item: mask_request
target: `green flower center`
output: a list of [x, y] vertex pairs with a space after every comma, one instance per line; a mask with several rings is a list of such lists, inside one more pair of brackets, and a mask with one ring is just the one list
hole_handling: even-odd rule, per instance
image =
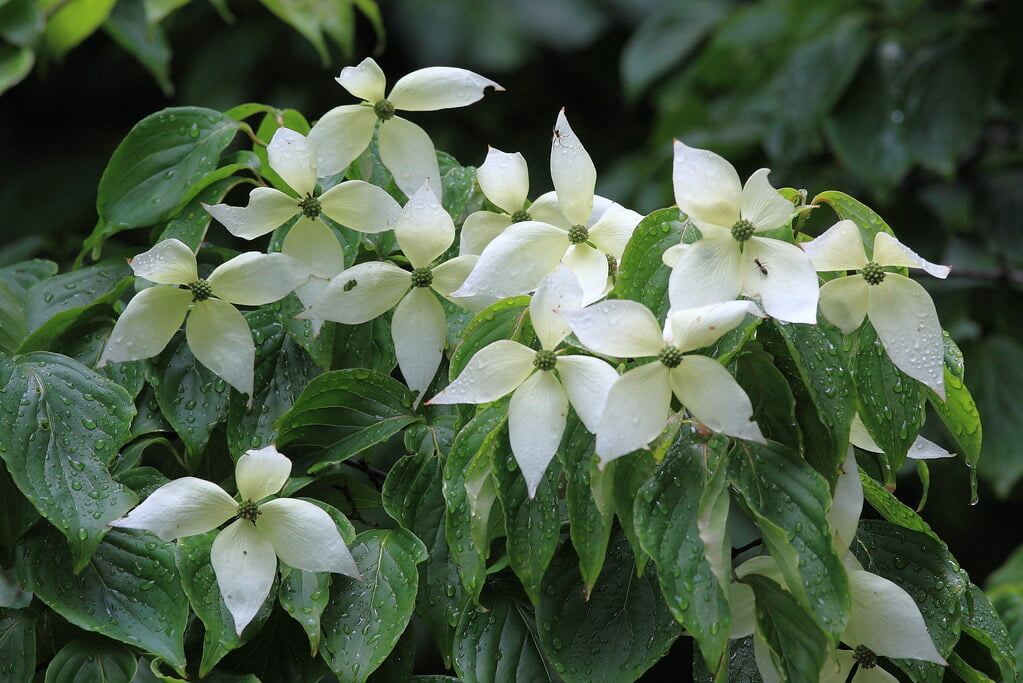
[[731, 228], [731, 235], [738, 242], [743, 243], [752, 237], [754, 233], [754, 227], [751, 222], [745, 219], [739, 219]]
[[528, 211], [524, 210], [519, 210], [511, 215], [511, 219], [512, 223], [527, 221], [531, 221], [531, 216]]
[[568, 232], [568, 236], [570, 243], [574, 245], [583, 243], [587, 241], [589, 237], [588, 231], [586, 227], [582, 225], [573, 225]]
[[297, 204], [305, 217], [316, 220], [321, 212], [321, 205], [318, 199], [312, 196], [308, 196]]
[[384, 99], [374, 104], [373, 108], [376, 115], [381, 121], [386, 121], [392, 118], [395, 114], [396, 110], [393, 104], [388, 100]]
[[554, 369], [556, 365], [556, 356], [554, 352], [547, 350], [539, 350], [536, 353], [533, 363], [535, 367], [542, 371], [550, 371]]
[[429, 268], [418, 268], [412, 271], [411, 275], [412, 287], [428, 287], [432, 285], [433, 279], [433, 274]]
[[860, 668], [867, 669], [875, 668], [877, 665], [877, 655], [870, 649], [863, 645], [856, 646], [853, 656], [854, 660], [858, 663]]
[[882, 267], [870, 260], [859, 272], [867, 283], [871, 285], [878, 285], [884, 281], [886, 274]]
[[678, 348], [671, 345], [667, 345], [658, 353], [658, 358], [662, 364], [671, 369], [676, 368], [682, 362], [683, 354]]
[[260, 512], [257, 505], [248, 499], [240, 504], [237, 509], [236, 516], [242, 519], [246, 519], [254, 523]]
[[610, 255], [606, 255], [608, 266], [609, 273], [615, 273], [618, 269], [618, 262], [615, 257]]
[[193, 294], [193, 302], [201, 302], [206, 300], [211, 297], [212, 292], [211, 287], [207, 280], [201, 278], [186, 286]]
[[343, 291], [347, 292], [352, 290], [358, 285], [357, 280], [351, 279], [344, 283], [343, 287]]

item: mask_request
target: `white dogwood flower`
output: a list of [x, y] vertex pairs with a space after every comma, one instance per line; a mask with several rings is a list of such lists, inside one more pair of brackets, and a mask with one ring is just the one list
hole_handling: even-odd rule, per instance
[[463, 223], [460, 235], [459, 254], [479, 254], [493, 239], [514, 223], [533, 220], [526, 206], [529, 186], [528, 169], [525, 159], [520, 153], [509, 154], [490, 146], [486, 159], [477, 172], [477, 182], [485, 197], [503, 212], [478, 211], [469, 215]]
[[269, 594], [278, 566], [278, 558], [288, 566], [306, 571], [339, 573], [361, 580], [359, 571], [330, 514], [311, 502], [291, 498], [266, 499], [280, 491], [290, 477], [292, 462], [272, 445], [261, 449], [247, 451], [237, 460], [235, 473], [240, 502], [214, 483], [193, 477], [180, 478], [163, 485], [124, 517], [110, 522], [110, 526], [146, 530], [167, 541], [211, 531], [230, 519], [236, 519], [218, 534], [212, 545], [210, 558], [224, 602], [233, 618], [238, 636], [251, 621]]
[[604, 411], [596, 431], [596, 450], [602, 464], [645, 446], [663, 431], [671, 410], [671, 398], [673, 393], [695, 418], [713, 430], [727, 435], [763, 443], [764, 438], [757, 424], [752, 421], [752, 405], [745, 392], [726, 369], [713, 358], [685, 353], [710, 345], [741, 322], [747, 314], [760, 315], [753, 302], [734, 301], [670, 312], [662, 332], [653, 314], [642, 304], [628, 300], [610, 300], [575, 311], [562, 311], [562, 316], [582, 343], [595, 352], [622, 358], [656, 357], [655, 361], [633, 368], [621, 376], [611, 388]]
[[609, 391], [618, 376], [615, 370], [603, 360], [586, 356], [557, 354], [556, 348], [571, 331], [557, 313], [579, 308], [583, 292], [577, 278], [566, 267], [561, 267], [541, 281], [530, 303], [530, 319], [541, 346], [538, 351], [512, 340], [495, 341], [477, 352], [454, 381], [430, 400], [429, 404], [487, 403], [512, 393], [508, 413], [510, 442], [513, 454], [525, 479], [529, 497], [533, 497], [540, 482], [561, 441], [566, 425], [568, 403], [572, 405], [586, 428], [595, 432]]
[[441, 190], [440, 175], [434, 145], [425, 131], [417, 125], [395, 115], [396, 111], [429, 111], [466, 106], [482, 98], [487, 87], [503, 92], [503, 86], [465, 69], [446, 67], [429, 67], [412, 72], [399, 79], [387, 95], [385, 75], [373, 59], [367, 58], [356, 66], [345, 67], [335, 80], [350, 93], [364, 101], [360, 104], [335, 107], [326, 113], [313, 127], [309, 135], [318, 149], [320, 170], [327, 176], [343, 172], [370, 144], [378, 119], [381, 123], [378, 138], [380, 159], [391, 172], [398, 187], [409, 197], [428, 181], [438, 194]]
[[233, 304], [257, 306], [279, 300], [307, 280], [308, 275], [304, 267], [286, 254], [243, 253], [221, 264], [205, 279], [199, 277], [196, 258], [189, 247], [177, 239], [167, 239], [129, 260], [135, 275], [158, 284], [142, 290], [133, 297], [119, 317], [105, 346], [99, 365], [147, 358], [160, 354], [187, 316], [185, 331], [188, 345], [197, 360], [243, 394], [252, 394], [255, 349], [248, 323]]
[[666, 257], [673, 269], [669, 281], [669, 295], [672, 308], [687, 308], [735, 299], [740, 295], [758, 299], [767, 315], [784, 321], [815, 324], [817, 320], [818, 280], [812, 264], [798, 247], [782, 240], [758, 237], [756, 233], [774, 230], [789, 222], [794, 207], [768, 182], [769, 169], [759, 169], [742, 185], [735, 169], [727, 160], [710, 151], [692, 148], [676, 140], [674, 144], [673, 181], [676, 204], [700, 229], [703, 238], [693, 243], [673, 248]]
[[931, 297], [920, 284], [900, 274], [886, 271], [886, 266], [920, 268], [935, 277], [946, 278], [950, 267], [929, 263], [888, 233], [878, 231], [873, 240], [872, 257], [868, 260], [859, 228], [850, 220], [841, 220], [815, 239], [802, 245], [818, 271], [840, 271], [857, 270], [857, 274], [827, 281], [820, 289], [821, 313], [847, 335], [860, 327], [865, 316], [869, 319], [893, 364], [910, 377], [924, 384], [944, 399], [944, 347], [940, 323]]

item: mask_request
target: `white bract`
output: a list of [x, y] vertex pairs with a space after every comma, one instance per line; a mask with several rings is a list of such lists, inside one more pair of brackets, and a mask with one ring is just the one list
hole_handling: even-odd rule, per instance
[[[948, 451], [937, 444], [919, 435], [910, 446], [907, 456], [918, 460], [953, 457], [956, 455]], [[850, 442], [861, 449], [876, 453], [883, 453], [883, 449], [871, 437], [858, 413], [853, 418], [850, 430]]]
[[272, 446], [248, 451], [238, 459], [235, 470], [240, 502], [214, 483], [193, 477], [180, 478], [162, 486], [124, 517], [110, 522], [111, 526], [149, 531], [165, 541], [208, 532], [232, 518], [237, 518], [218, 534], [212, 545], [210, 558], [224, 602], [233, 618], [238, 635], [251, 622], [269, 594], [278, 566], [278, 558], [288, 566], [306, 571], [339, 573], [361, 580], [359, 570], [336, 525], [327, 512], [310, 502], [289, 498], [264, 499], [279, 492], [289, 479], [292, 462]]
[[774, 230], [788, 223], [793, 213], [793, 205], [771, 186], [767, 178], [769, 169], [759, 169], [742, 185], [735, 169], [729, 162], [713, 152], [692, 148], [676, 140], [674, 145], [673, 184], [677, 205], [701, 231], [703, 238], [692, 244], [674, 247], [665, 254], [665, 261], [673, 267], [669, 282], [669, 296], [673, 310], [733, 300], [740, 295], [758, 299], [767, 315], [784, 321], [815, 324], [817, 320], [818, 281], [812, 263], [797, 246], [784, 241], [756, 236], [759, 232]]
[[429, 404], [487, 403], [512, 393], [508, 413], [510, 442], [513, 453], [527, 484], [528, 496], [532, 498], [561, 441], [566, 425], [568, 403], [572, 405], [584, 425], [592, 432], [596, 430], [610, 387], [619, 377], [612, 367], [600, 359], [585, 356], [556, 354], [555, 349], [571, 331], [557, 313], [579, 308], [583, 292], [576, 277], [563, 266], [542, 280], [530, 303], [530, 319], [541, 346], [539, 352], [512, 340], [496, 341], [477, 352], [469, 361], [456, 380], [430, 400]]
[[590, 157], [570, 127], [563, 111], [559, 114], [551, 147], [551, 171], [555, 192], [542, 195], [529, 209], [530, 220], [513, 224], [486, 245], [475, 268], [454, 296], [474, 296], [492, 303], [504, 298], [531, 292], [544, 276], [563, 262], [578, 278], [583, 287], [583, 305], [599, 300], [610, 288], [609, 257], [617, 263], [641, 217], [638, 213], [594, 196], [596, 172]]
[[859, 228], [850, 220], [841, 220], [819, 237], [802, 245], [818, 271], [840, 271], [857, 270], [857, 274], [828, 281], [820, 288], [820, 304], [823, 315], [846, 334], [850, 334], [860, 327], [865, 316], [869, 319], [893, 364], [907, 375], [929, 387], [944, 400], [944, 347], [940, 323], [932, 299], [920, 284], [900, 274], [883, 270], [887, 267], [921, 268], [934, 277], [946, 278], [950, 270], [948, 266], [933, 264], [923, 259], [888, 233], [877, 232], [873, 241], [872, 258], [868, 259]]
[[748, 397], [729, 372], [714, 359], [699, 355], [684, 355], [690, 351], [708, 346], [741, 322], [747, 314], [760, 315], [752, 302], [735, 301], [671, 312], [662, 331], [652, 313], [644, 305], [628, 300], [610, 300], [575, 311], [562, 311], [562, 316], [582, 343], [595, 352], [623, 358], [656, 357], [655, 361], [639, 366], [623, 374], [612, 387], [596, 431], [596, 451], [602, 464], [645, 446], [663, 431], [671, 410], [672, 393], [695, 418], [713, 430], [727, 435], [763, 443], [765, 438], [752, 418], [752, 406]]
[[340, 106], [330, 110], [314, 125], [309, 136], [317, 147], [320, 171], [328, 176], [343, 172], [370, 144], [378, 119], [380, 123], [378, 142], [381, 161], [391, 172], [398, 187], [409, 197], [427, 181], [438, 195], [441, 190], [440, 175], [434, 145], [425, 131], [415, 124], [395, 115], [396, 111], [428, 111], [466, 106], [482, 98], [487, 86], [501, 92], [505, 89], [498, 84], [466, 69], [446, 67], [429, 67], [412, 72], [398, 80], [390, 92], [386, 95], [386, 78], [374, 59], [367, 58], [358, 65], [343, 68], [336, 81], [351, 94], [363, 100], [361, 104]]
[[374, 319], [397, 305], [391, 326], [397, 361], [407, 385], [419, 394], [417, 404], [433, 378], [440, 363], [445, 343], [447, 327], [446, 315], [437, 295], [446, 297], [463, 282], [476, 260], [476, 256], [460, 256], [436, 266], [430, 265], [449, 248], [455, 238], [455, 227], [451, 218], [438, 202], [427, 182], [411, 197], [395, 223], [395, 238], [413, 269], [411, 273], [390, 262], [363, 262], [343, 271], [334, 278], [315, 302], [297, 317], [304, 319], [319, 319], [354, 325]]
[[528, 169], [525, 159], [520, 153], [509, 154], [490, 146], [486, 159], [477, 172], [477, 181], [483, 194], [504, 213], [477, 211], [466, 218], [461, 228], [459, 253], [479, 255], [493, 239], [514, 223], [533, 220], [526, 207], [529, 186]]
[[176, 239], [167, 239], [129, 261], [135, 275], [158, 284], [138, 292], [127, 305], [114, 326], [99, 362], [99, 368], [110, 362], [119, 362], [149, 358], [161, 352], [188, 315], [185, 331], [188, 345], [197, 360], [240, 392], [251, 395], [253, 390], [254, 345], [248, 324], [233, 304], [257, 306], [281, 299], [307, 280], [309, 274], [296, 260], [284, 254], [243, 253], [221, 264], [205, 280], [198, 277], [196, 257], [188, 246]]

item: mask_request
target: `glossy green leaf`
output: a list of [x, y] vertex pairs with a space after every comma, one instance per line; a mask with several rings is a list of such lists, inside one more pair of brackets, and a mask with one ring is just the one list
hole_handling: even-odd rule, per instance
[[816, 622], [814, 616], [787, 591], [768, 578], [751, 573], [743, 579], [753, 590], [755, 600], [757, 635], [766, 643], [776, 670], [782, 674], [782, 680], [797, 681], [818, 681], [829, 650], [829, 637]]
[[27, 293], [26, 310], [28, 325], [31, 332], [37, 331], [43, 324], [59, 314], [80, 310], [90, 304], [115, 301], [126, 289], [125, 278], [132, 278], [129, 282], [134, 281], [130, 267], [122, 260], [114, 260], [43, 279], [30, 287]]
[[639, 532], [634, 515], [635, 501], [640, 491], [652, 475], [657, 465], [655, 457], [649, 451], [637, 451], [614, 461], [606, 467], [604, 477], [611, 476], [611, 482], [607, 484], [611, 491], [615, 514], [624, 533], [629, 542], [636, 561], [636, 574], [641, 577], [649, 558], [639, 539]]
[[859, 474], [862, 483], [864, 498], [882, 517], [892, 523], [902, 527], [926, 534], [939, 543], [944, 544], [926, 521], [922, 519], [918, 513], [900, 501], [880, 483], [868, 476], [861, 468]]
[[72, 0], [65, 2], [58, 0], [40, 0], [41, 9], [53, 11], [47, 17], [45, 33], [46, 46], [56, 57], [60, 58], [83, 41], [101, 26], [115, 5], [116, 0]]
[[754, 409], [753, 417], [765, 438], [782, 443], [794, 450], [800, 451], [802, 439], [796, 424], [795, 413], [795, 399], [785, 377], [775, 366], [773, 357], [761, 348], [748, 347], [735, 357], [732, 363], [736, 380], [750, 398]]
[[150, 73], [157, 82], [164, 95], [169, 98], [175, 91], [170, 78], [171, 49], [166, 35], [159, 23], [151, 21], [147, 14], [146, 0], [119, 0], [103, 25], [107, 34], [124, 49], [133, 55]]
[[52, 261], [41, 259], [31, 259], [33, 260], [22, 261], [0, 268], [0, 279], [10, 287], [20, 304], [27, 305], [28, 290], [35, 284], [56, 274], [58, 270], [58, 265]]
[[871, 248], [877, 233], [882, 232], [895, 236], [894, 232], [882, 218], [872, 209], [849, 195], [839, 191], [830, 190], [818, 194], [811, 200], [811, 204], [826, 204], [837, 214], [838, 218], [852, 220], [860, 230], [866, 249]]
[[322, 614], [328, 603], [331, 575], [327, 572], [310, 572], [292, 568], [282, 569], [282, 579], [278, 595], [278, 599], [285, 610], [304, 630], [309, 640], [310, 656], [316, 657], [321, 635], [320, 623]]
[[31, 680], [35, 670], [36, 654], [36, 614], [28, 609], [12, 609], [0, 606], [0, 679], [11, 681], [26, 681]]
[[977, 644], [982, 652], [978, 652], [973, 648], [967, 649], [963, 647], [966, 638], [961, 638], [957, 646], [957, 650], [963, 650], [977, 666], [982, 666], [988, 675], [997, 680], [1015, 680], [1018, 676], [1017, 664], [1012, 643], [1008, 631], [991, 602], [981, 589], [971, 583], [964, 595], [963, 608], [963, 617], [961, 625], [963, 635]]
[[334, 328], [332, 367], [343, 368], [352, 368], [361, 367], [374, 370], [387, 375], [397, 366], [390, 325], [384, 317], [379, 317], [371, 321], [356, 326], [338, 325]]
[[417, 648], [417, 634], [414, 621], [408, 625], [392, 651], [380, 666], [371, 675], [368, 679], [369, 683], [389, 683], [393, 681], [406, 681], [410, 679], [416, 662]]
[[14, 353], [28, 333], [25, 312], [15, 293], [6, 282], [0, 281], [0, 353], [10, 355]]
[[980, 458], [983, 433], [980, 415], [973, 397], [963, 381], [962, 352], [945, 333], [945, 352], [944, 382], [947, 400], [943, 401], [931, 391], [925, 391], [928, 401], [952, 436], [970, 466], [975, 468]]
[[452, 218], [456, 226], [461, 226], [467, 216], [482, 209], [485, 198], [476, 182], [477, 173], [475, 168], [458, 166], [444, 173], [442, 180], [443, 199], [442, 205]]
[[[507, 298], [486, 308], [473, 317], [463, 331], [459, 342], [451, 351], [450, 358], [449, 379], [453, 381], [462, 371], [472, 357], [483, 348], [492, 343], [499, 340], [516, 338], [521, 334], [531, 337], [531, 326], [527, 327], [529, 296]], [[530, 339], [518, 339], [521, 343], [528, 344]]]
[[[729, 681], [741, 681], [745, 683], [763, 683], [756, 663], [753, 646], [754, 634], [743, 638], [730, 640], [728, 645], [727, 674]], [[693, 678], [696, 683], [716, 683], [724, 679], [716, 677], [708, 671], [702, 658], [693, 657]]]
[[[84, 313], [53, 342], [54, 347], [61, 349], [62, 353], [77, 360], [87, 367], [95, 368], [116, 321], [111, 308], [95, 304], [89, 311]], [[137, 397], [142, 390], [145, 379], [144, 360], [109, 363], [101, 368], [97, 368], [96, 372], [125, 388], [132, 397]]]
[[134, 678], [137, 667], [136, 657], [132, 650], [120, 644], [98, 638], [92, 637], [76, 639], [70, 642], [54, 655], [47, 668], [45, 676], [45, 683], [79, 683], [83, 681], [100, 681], [104, 683], [130, 683]]
[[232, 189], [245, 181], [237, 177], [228, 177], [216, 181], [205, 187], [195, 196], [173, 217], [167, 222], [157, 241], [162, 241], [166, 239], [177, 239], [190, 247], [193, 251], [197, 251], [205, 237], [213, 217], [202, 207], [203, 203], [213, 205], [221, 202], [226, 194]]
[[654, 211], [643, 219], [635, 228], [622, 256], [612, 296], [638, 301], [648, 307], [660, 321], [665, 319], [669, 305], [667, 287], [671, 269], [661, 261], [661, 256], [667, 248], [677, 245], [681, 242], [690, 243], [698, 238], [698, 231], [686, 225], [684, 216], [679, 209], [673, 207]]
[[[5, 466], [0, 466], [0, 567], [8, 567], [13, 564], [15, 549], [22, 535], [39, 519], [40, 515], [34, 506], [20, 491]], [[5, 604], [0, 600], [0, 605]]]

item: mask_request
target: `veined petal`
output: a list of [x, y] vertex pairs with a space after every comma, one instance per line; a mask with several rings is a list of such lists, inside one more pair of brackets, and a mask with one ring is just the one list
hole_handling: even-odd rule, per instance
[[743, 281], [741, 269], [742, 257], [736, 241], [730, 236], [706, 236], [682, 250], [670, 275], [668, 289], [672, 309], [683, 309], [733, 300], [741, 293]]
[[662, 335], [656, 319], [646, 307], [637, 302], [622, 299], [605, 301], [577, 310], [565, 310], [560, 313], [583, 344], [595, 352], [623, 358], [656, 356], [664, 346]]
[[533, 363], [536, 352], [520, 343], [509, 340], [500, 340], [490, 344], [479, 351], [470, 359], [458, 377], [443, 390], [426, 403], [431, 404], [444, 404], [467, 403], [477, 404], [488, 403], [506, 395], [520, 385], [536, 369]]
[[156, 283], [180, 285], [189, 284], [198, 279], [196, 258], [191, 249], [179, 240], [172, 238], [158, 243], [148, 250], [128, 260], [135, 275]]
[[586, 244], [570, 245], [563, 257], [563, 263], [578, 279], [583, 291], [581, 304], [589, 304], [603, 297], [609, 290], [608, 276], [609, 270], [608, 262], [604, 253]]
[[224, 602], [231, 614], [235, 624], [236, 633], [240, 635], [257, 613], [269, 594], [277, 568], [277, 557], [271, 544], [250, 521], [238, 519], [219, 534], [212, 544], [210, 558]]
[[319, 300], [296, 317], [302, 319], [317, 319], [334, 321], [352, 325], [363, 323], [378, 317], [398, 303], [411, 286], [411, 277], [410, 273], [389, 262], [368, 262], [358, 264], [338, 274], [331, 282]]
[[466, 106], [482, 99], [488, 86], [497, 91], [504, 91], [503, 87], [493, 81], [466, 69], [447, 67], [428, 67], [411, 72], [399, 79], [391, 90], [388, 99], [398, 109], [408, 111], [428, 111]]
[[428, 266], [438, 257], [445, 252], [452, 243], [455, 235], [455, 227], [450, 215], [442, 208], [428, 182], [424, 183], [409, 199], [394, 226], [395, 237], [399, 246], [408, 259], [413, 268], [423, 268]]
[[281, 245], [281, 252], [301, 263], [309, 274], [328, 280], [344, 270], [344, 253], [340, 242], [332, 230], [322, 222], [303, 218], [290, 228]]
[[532, 326], [543, 348], [552, 351], [571, 331], [567, 323], [558, 313], [563, 310], [576, 310], [582, 307], [583, 291], [578, 278], [563, 264], [543, 278], [531, 299], [529, 307]]
[[305, 136], [293, 130], [281, 127], [275, 132], [267, 148], [269, 166], [301, 197], [310, 196], [314, 192], [317, 180], [317, 153], [315, 145]]
[[931, 297], [919, 283], [896, 273], [886, 273], [884, 282], [868, 289], [867, 314], [892, 362], [904, 373], [929, 387], [945, 400], [944, 378], [944, 348], [939, 320]]
[[193, 296], [190, 290], [167, 286], [153, 286], [138, 292], [129, 302], [115, 324], [98, 363], [98, 367], [103, 367], [109, 362], [120, 362], [148, 358], [159, 354], [181, 326]]
[[908, 457], [916, 459], [933, 459], [949, 457], [955, 457], [956, 454], [948, 451], [937, 444], [919, 435], [911, 445], [907, 454]]
[[304, 571], [340, 573], [361, 580], [361, 575], [351, 554], [329, 514], [313, 503], [291, 498], [278, 498], [260, 506], [259, 515], [255, 523], [257, 529], [271, 544], [277, 556], [287, 565]]
[[662, 254], [662, 262], [670, 268], [674, 268], [677, 264], [682, 254], [690, 245], [683, 243], [681, 243], [667, 248]]
[[292, 461], [279, 452], [273, 444], [260, 449], [248, 450], [240, 456], [236, 464], [235, 477], [239, 493], [245, 501], [257, 502], [270, 495], [278, 493], [283, 487], [289, 478], [292, 468]]
[[819, 295], [818, 277], [811, 261], [798, 246], [776, 239], [753, 237], [748, 241], [743, 257], [743, 293], [747, 296], [760, 299], [766, 314], [783, 321], [816, 324]]
[[383, 189], [375, 185], [359, 180], [353, 180], [340, 183], [324, 193], [319, 198], [322, 211], [328, 217], [354, 230], [365, 233], [377, 233], [393, 228], [401, 212], [401, 206]]
[[433, 192], [439, 199], [443, 190], [434, 145], [425, 131], [417, 125], [402, 118], [396, 116], [381, 125], [378, 138], [380, 156], [383, 163], [391, 172], [398, 186], [409, 198], [428, 181]]
[[449, 260], [440, 264], [431, 270], [433, 278], [432, 289], [441, 295], [446, 297], [461, 286], [478, 261], [478, 257], [473, 255], [462, 255]]
[[628, 242], [632, 235], [635, 228], [642, 219], [638, 213], [615, 204], [605, 212], [589, 231], [590, 241], [604, 253], [614, 257], [620, 259]]
[[593, 208], [596, 171], [589, 155], [570, 126], [563, 107], [558, 116], [551, 147], [551, 176], [561, 211], [572, 225], [586, 225]]
[[755, 172], [748, 178], [742, 193], [740, 213], [743, 219], [747, 220], [753, 225], [755, 232], [760, 232], [775, 229], [789, 222], [793, 213], [793, 204], [784, 198], [768, 181], [769, 169], [761, 168]]
[[738, 174], [728, 161], [711, 151], [689, 147], [676, 139], [674, 143], [673, 176], [674, 195], [679, 208], [691, 218], [729, 228], [740, 219], [742, 188]]
[[819, 303], [821, 311], [825, 318], [840, 329], [847, 336], [860, 327], [867, 313], [868, 293], [868, 285], [860, 275], [853, 275], [830, 280], [820, 287], [819, 294]]
[[508, 409], [509, 437], [512, 451], [526, 482], [528, 495], [532, 499], [543, 476], [561, 441], [567, 419], [568, 401], [564, 389], [550, 371], [538, 371], [526, 379], [513, 393]]
[[165, 541], [207, 532], [219, 526], [236, 514], [238, 503], [220, 487], [211, 482], [193, 477], [184, 477], [172, 481], [158, 488], [124, 517], [111, 521], [108, 525], [123, 528], [142, 529], [153, 533]]
[[927, 630], [919, 609], [908, 593], [890, 580], [869, 572], [853, 570], [848, 572], [849, 584], [852, 602], [849, 619], [841, 636], [842, 641], [852, 646], [864, 645], [876, 653], [889, 657], [918, 659], [945, 665], [945, 661], [937, 651]]
[[847, 219], [838, 222], [814, 240], [799, 244], [809, 256], [816, 270], [821, 271], [837, 271], [860, 270], [867, 264], [867, 258], [859, 229], [853, 221]]
[[749, 314], [760, 316], [759, 310], [753, 302], [736, 300], [689, 309], [673, 310], [669, 312], [670, 327], [672, 335], [671, 343], [681, 351], [685, 352], [709, 346], [715, 342], [724, 334], [738, 325]]
[[191, 350], [197, 360], [240, 392], [251, 396], [253, 389], [253, 379], [255, 348], [249, 327], [244, 318], [232, 304], [213, 298], [196, 303], [186, 323], [186, 339]]
[[898, 266], [920, 268], [932, 276], [942, 279], [946, 278], [951, 270], [949, 266], [935, 264], [925, 260], [888, 233], [878, 232], [875, 237], [873, 249], [873, 261], [882, 266]]
[[367, 147], [371, 141], [378, 120], [372, 107], [361, 105], [344, 105], [332, 109], [319, 119], [309, 132], [308, 138], [316, 146], [318, 171], [325, 177], [345, 171], [348, 167]]
[[592, 432], [596, 432], [607, 401], [607, 397], [611, 387], [619, 376], [615, 369], [601, 359], [585, 356], [576, 356], [559, 356], [556, 361], [556, 367], [570, 402], [587, 429]]
[[528, 210], [532, 220], [549, 224], [563, 229], [566, 231], [572, 227], [572, 224], [563, 214], [559, 205], [556, 192], [552, 191], [544, 194], [537, 198], [530, 206]]
[[675, 394], [695, 418], [712, 430], [726, 435], [762, 443], [766, 442], [753, 417], [752, 405], [747, 395], [727, 370], [715, 360], [703, 356], [691, 355], [684, 357], [680, 365], [670, 371], [671, 386]]
[[375, 103], [385, 98], [386, 80], [384, 73], [375, 60], [367, 57], [356, 66], [347, 66], [342, 69], [339, 76], [335, 80], [352, 95], [370, 103]]
[[309, 274], [300, 262], [283, 253], [275, 253], [245, 252], [220, 265], [210, 274], [208, 281], [213, 295], [226, 301], [241, 305], [261, 305], [278, 300], [286, 296], [307, 279]]
[[507, 153], [489, 146], [487, 157], [477, 172], [477, 181], [484, 195], [494, 204], [509, 214], [522, 210], [526, 201], [529, 187], [528, 168], [525, 160], [521, 153]]
[[392, 334], [397, 362], [408, 388], [417, 393], [416, 405], [421, 401], [426, 390], [435, 375], [443, 353], [447, 328], [444, 310], [437, 298], [428, 288], [414, 287], [396, 307], [392, 321]]
[[643, 448], [663, 431], [670, 412], [671, 389], [668, 370], [659, 360], [630, 370], [617, 379], [609, 391], [605, 408], [598, 424], [595, 450], [600, 459], [601, 466], [614, 459], [638, 449]]
[[478, 211], [469, 215], [463, 223], [460, 234], [459, 253], [463, 255], [479, 255], [488, 244], [512, 224], [511, 216], [488, 211]]
[[268, 233], [281, 226], [300, 212], [297, 200], [273, 188], [265, 187], [257, 187], [250, 192], [247, 207], [236, 207], [225, 204], [207, 205], [203, 208], [226, 227], [229, 232], [237, 237], [250, 240]]
[[850, 446], [842, 466], [842, 471], [836, 483], [831, 507], [827, 514], [828, 526], [832, 530], [834, 547], [839, 557], [844, 556], [849, 549], [857, 528], [863, 505], [863, 491], [853, 448]]

